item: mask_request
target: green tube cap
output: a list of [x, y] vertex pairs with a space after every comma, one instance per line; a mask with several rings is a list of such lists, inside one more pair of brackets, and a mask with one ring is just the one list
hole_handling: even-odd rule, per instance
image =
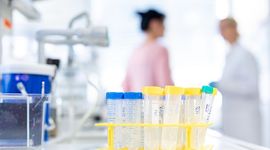
[[202, 92], [205, 93], [209, 94], [213, 94], [214, 90], [214, 88], [210, 86], [203, 86], [202, 88]]

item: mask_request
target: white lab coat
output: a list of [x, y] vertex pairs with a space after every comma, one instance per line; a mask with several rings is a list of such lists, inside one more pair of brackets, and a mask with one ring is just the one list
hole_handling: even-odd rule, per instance
[[227, 56], [222, 78], [217, 85], [223, 96], [223, 113], [222, 111], [223, 130], [224, 134], [233, 137], [257, 144], [261, 144], [261, 140], [262, 136], [261, 131], [261, 118], [259, 106], [259, 91], [258, 87], [259, 79], [259, 72], [258, 65], [254, 56], [247, 50], [237, 43], [231, 46], [230, 51]]

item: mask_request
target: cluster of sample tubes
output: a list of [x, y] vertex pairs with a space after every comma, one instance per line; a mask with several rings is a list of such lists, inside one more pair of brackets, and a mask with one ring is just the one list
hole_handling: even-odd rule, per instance
[[[112, 123], [147, 124], [184, 124], [205, 123], [209, 122], [212, 106], [217, 90], [214, 88], [208, 86], [204, 86], [201, 88], [184, 88], [173, 86], [166, 86], [165, 88], [149, 86], [151, 87], [144, 87], [142, 93], [138, 92], [128, 92], [124, 93], [118, 92], [109, 92], [106, 94], [107, 102], [107, 112], [108, 122]], [[115, 149], [121, 149], [136, 150], [140, 149], [149, 150], [180, 150], [185, 147], [186, 139], [185, 128], [173, 127], [115, 127], [114, 142]], [[207, 128], [201, 128], [197, 127], [197, 128], [192, 129], [192, 148], [197, 150], [202, 149]]]

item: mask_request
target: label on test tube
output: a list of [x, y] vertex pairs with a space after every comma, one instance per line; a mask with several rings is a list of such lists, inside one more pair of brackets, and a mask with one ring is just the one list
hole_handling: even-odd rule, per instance
[[106, 93], [107, 105], [107, 122], [116, 123], [116, 119], [120, 118], [119, 117], [118, 115], [117, 117], [117, 109], [121, 104], [121, 100], [122, 100], [124, 95], [122, 94], [124, 93], [118, 92], [108, 92]]

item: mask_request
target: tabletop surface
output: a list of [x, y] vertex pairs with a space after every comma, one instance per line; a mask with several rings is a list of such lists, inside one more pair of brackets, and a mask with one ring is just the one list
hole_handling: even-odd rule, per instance
[[[18, 150], [95, 150], [100, 148], [104, 148], [106, 145], [106, 132], [96, 131], [89, 133], [83, 133], [74, 139], [72, 140], [62, 140], [66, 138], [62, 136], [62, 139], [54, 139], [49, 143], [41, 147], [29, 148], [0, 148], [0, 149], [11, 150], [15, 149]], [[269, 148], [266, 148], [249, 143], [235, 139], [227, 137], [222, 135], [216, 131], [212, 130], [209, 130], [208, 133], [206, 143], [214, 146], [213, 150], [270, 150]]]

